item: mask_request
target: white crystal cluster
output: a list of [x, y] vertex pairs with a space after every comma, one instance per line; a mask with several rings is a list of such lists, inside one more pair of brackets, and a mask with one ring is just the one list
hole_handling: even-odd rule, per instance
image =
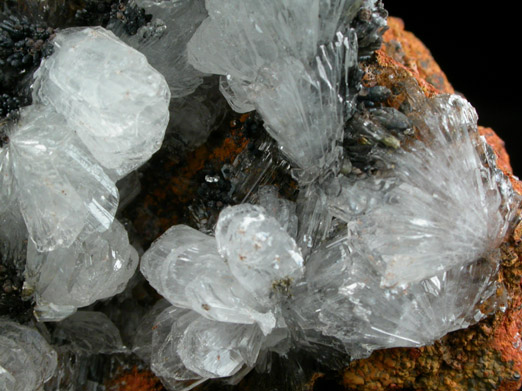
[[161, 146], [168, 120], [168, 108], [170, 93], [164, 77], [149, 65], [145, 56], [122, 42], [110, 32], [102, 28], [88, 28], [86, 29], [65, 31], [58, 34], [54, 41], [55, 50], [53, 55], [44, 60], [35, 75], [34, 97], [37, 102], [51, 106], [59, 113], [63, 115], [70, 127], [81, 140], [96, 159], [116, 178], [121, 178], [147, 161]]
[[336, 144], [342, 140], [342, 129], [345, 119], [344, 114], [349, 104], [341, 95], [341, 90], [346, 87], [349, 67], [357, 62], [357, 43], [353, 32], [344, 33], [345, 27], [358, 9], [353, 0], [302, 0], [262, 2], [237, 0], [231, 1], [219, 0], [206, 2], [209, 16], [200, 26], [188, 44], [188, 59], [193, 66], [203, 72], [221, 75], [221, 90], [233, 109], [239, 112], [257, 110], [263, 117], [268, 132], [279, 144], [284, 154], [311, 179], [334, 166], [338, 160], [341, 151]]
[[217, 225], [215, 238], [183, 225], [174, 226], [158, 239], [142, 257], [141, 270], [153, 287], [174, 306], [164, 309], [157, 318], [153, 329], [151, 355], [152, 367], [160, 377], [184, 380], [232, 376], [245, 367], [253, 368], [261, 350], [277, 344], [285, 335], [286, 325], [281, 315], [280, 302], [291, 289], [292, 283], [303, 276], [303, 260], [295, 242], [274, 218], [262, 207], [246, 204], [225, 208], [221, 213]]
[[29, 231], [29, 236], [39, 251], [51, 251], [57, 248], [67, 248], [79, 237], [86, 238], [90, 233], [107, 231], [114, 219], [118, 202], [118, 194], [114, 181], [146, 161], [160, 147], [168, 120], [169, 91], [163, 77], [148, 65], [144, 56], [121, 42], [111, 33], [101, 28], [64, 30], [55, 37], [55, 53], [44, 61], [35, 75], [34, 104], [21, 110], [19, 122], [9, 131], [9, 141], [0, 152], [1, 188], [0, 192], [2, 212], [9, 208], [19, 206]]
[[8, 391], [31, 391], [41, 389], [44, 383], [50, 379], [56, 369], [57, 363], [57, 357], [56, 353], [39, 332], [35, 329], [28, 326], [24, 326], [9, 320], [0, 317], [0, 389]]
[[404, 346], [422, 346], [454, 330], [471, 325], [506, 304], [496, 279], [499, 256], [496, 250], [508, 232], [520, 201], [504, 174], [497, 169], [494, 155], [477, 132], [477, 115], [469, 103], [459, 96], [443, 95], [428, 100], [422, 93], [412, 96], [413, 111], [409, 116], [417, 134], [397, 150], [376, 149], [373, 157], [380, 162], [378, 172], [361, 176], [340, 169], [345, 122], [349, 116], [353, 99], [348, 90], [348, 73], [357, 61], [357, 37], [346, 26], [362, 2], [338, 1], [299, 1], [272, 2], [207, 0], [208, 15], [188, 44], [189, 62], [203, 72], [221, 74], [221, 90], [235, 111], [258, 110], [270, 134], [295, 167], [301, 188], [296, 207], [267, 188], [261, 190], [257, 200], [268, 209], [246, 204], [224, 209], [219, 218], [213, 238], [185, 226], [173, 226], [147, 251], [142, 260], [142, 272], [156, 290], [174, 306], [160, 302], [141, 327], [153, 329], [136, 343], [135, 349], [167, 383], [182, 381], [186, 386], [206, 378], [229, 377], [232, 383], [255, 366], [262, 367], [267, 352], [287, 353], [289, 348], [318, 350], [317, 345], [357, 358], [369, 355], [374, 349]]
[[[347, 131], [358, 89], [349, 78], [358, 65], [358, 36], [349, 24], [362, 6], [371, 12], [377, 0], [136, 0], [132, 3], [144, 8], [155, 17], [134, 36], [121, 36], [140, 53], [101, 28], [63, 30], [54, 40], [55, 51], [36, 72], [33, 105], [21, 110], [19, 121], [10, 128], [8, 141], [0, 151], [0, 221], [9, 222], [21, 214], [29, 235], [24, 292], [36, 299], [35, 315], [39, 321], [58, 321], [51, 332], [62, 358], [73, 356], [75, 365], [68, 369], [64, 361], [52, 388], [59, 389], [62, 374], [81, 371], [89, 355], [129, 352], [124, 330], [136, 329], [131, 350], [148, 364], [170, 390], [190, 389], [210, 378], [223, 378], [232, 385], [253, 369], [269, 370], [273, 353], [287, 357], [306, 351], [319, 361], [367, 357], [374, 349], [425, 345], [451, 331], [464, 328], [505, 307], [506, 298], [497, 279], [500, 246], [514, 221], [520, 199], [503, 173], [497, 169], [494, 154], [477, 132], [477, 115], [467, 100], [455, 95], [441, 95], [427, 99], [419, 89], [408, 98], [412, 111], [400, 118], [411, 125], [413, 137], [393, 138], [393, 149], [375, 148], [370, 153], [379, 170], [363, 173], [351, 172]], [[251, 185], [249, 202], [222, 209], [216, 225], [203, 233], [186, 225], [174, 225], [155, 241], [142, 257], [140, 268], [143, 276], [134, 273], [139, 260], [122, 224], [114, 218], [120, 201], [115, 182], [143, 164], [161, 146], [171, 111], [180, 115], [170, 126], [185, 147], [194, 147], [205, 137], [223, 112], [212, 94], [212, 81], [202, 84], [204, 74], [220, 75], [219, 89], [236, 112], [257, 111], [284, 158], [299, 186], [295, 202], [280, 196], [277, 187]], [[0, 318], [0, 388], [19, 391], [39, 390], [56, 368], [56, 354], [37, 330]], [[105, 312], [78, 309], [123, 292], [131, 276], [144, 277], [162, 297], [137, 325], [126, 313], [120, 307], [134, 285], [111, 303], [97, 303]], [[128, 178], [119, 184], [131, 195], [137, 179]], [[148, 64], [145, 54], [168, 80]]]
[[33, 104], [21, 110], [19, 121], [10, 128], [8, 143], [1, 150], [1, 212], [19, 207], [26, 224], [30, 240], [28, 245], [25, 294], [36, 296], [36, 313], [40, 320], [60, 320], [82, 307], [122, 291], [136, 269], [138, 261], [137, 253], [129, 244], [126, 231], [115, 218], [119, 197], [115, 181], [144, 163], [161, 145], [169, 117], [170, 92], [163, 76], [150, 66], [143, 55], [121, 42], [111, 33], [101, 28], [67, 29], [56, 35], [53, 55], [44, 60], [35, 74]]
[[[404, 150], [380, 156], [393, 170], [362, 179], [340, 178], [342, 188], [338, 196], [329, 198], [327, 202], [331, 213], [346, 223], [346, 229], [328, 245], [319, 247], [307, 261], [307, 277], [309, 296], [319, 293], [318, 326], [324, 334], [334, 336], [343, 342], [352, 357], [365, 357], [375, 349], [400, 346], [422, 346], [454, 330], [469, 326], [506, 303], [496, 281], [499, 256], [495, 251], [505, 236], [521, 199], [514, 194], [508, 179], [496, 168], [494, 156], [477, 132], [477, 116], [471, 105], [460, 96], [442, 95], [423, 102], [419, 115], [413, 114], [412, 118], [424, 141], [415, 141]], [[317, 300], [310, 298], [312, 307]]]
[[[493, 168], [495, 163], [485, 160], [486, 144], [480, 139], [476, 129], [477, 117], [474, 108], [461, 97], [454, 95], [441, 95], [425, 101], [420, 109], [423, 117], [414, 119], [415, 126], [423, 133], [424, 141], [415, 141], [405, 149], [381, 158], [393, 167], [393, 173], [371, 176], [361, 180], [352, 180], [341, 178], [342, 192], [330, 200], [330, 208], [334, 215], [352, 224], [350, 228], [352, 239], [374, 256], [374, 265], [383, 276], [383, 286], [393, 286], [399, 283], [420, 281], [452, 267], [470, 263], [498, 246], [506, 234], [508, 227], [505, 221], [511, 221], [516, 213], [516, 204], [509, 202], [505, 188], [509, 190], [509, 183], [498, 175]], [[453, 232], [451, 240], [447, 240], [449, 232]]]

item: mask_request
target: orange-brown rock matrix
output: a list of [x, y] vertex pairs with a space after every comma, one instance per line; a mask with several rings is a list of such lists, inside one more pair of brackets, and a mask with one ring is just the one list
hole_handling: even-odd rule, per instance
[[[416, 349], [402, 348], [377, 351], [368, 359], [354, 361], [342, 373], [342, 388], [349, 390], [383, 391], [387, 390], [444, 391], [480, 391], [493, 390], [516, 391], [522, 386], [522, 363], [522, 222], [501, 247], [502, 259], [501, 271], [498, 278], [504, 283], [510, 298], [509, 307], [505, 313], [500, 312], [472, 327], [449, 334], [432, 345]], [[427, 96], [454, 92], [446, 77], [432, 57], [428, 49], [411, 33], [404, 30], [404, 24], [401, 19], [389, 18], [390, 28], [384, 36], [385, 42], [372, 61], [365, 64], [366, 75], [364, 81], [366, 85], [385, 85], [394, 92], [387, 103], [391, 106], [398, 108], [407, 103], [411, 93], [420, 90]], [[518, 192], [522, 194], [522, 185], [513, 174], [503, 142], [491, 128], [479, 127], [480, 132], [497, 154], [499, 167], [509, 176]]]
[[154, 376], [154, 374], [148, 370], [141, 370], [134, 366], [131, 370], [119, 372], [113, 379], [107, 382], [105, 390], [110, 391], [165, 391], [165, 389], [158, 378]]

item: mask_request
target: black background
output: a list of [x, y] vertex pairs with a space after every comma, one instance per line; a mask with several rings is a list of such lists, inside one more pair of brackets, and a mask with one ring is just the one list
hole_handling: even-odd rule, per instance
[[491, 127], [504, 139], [516, 175], [522, 176], [522, 158], [521, 154], [522, 142], [519, 137], [522, 91], [520, 79], [522, 75], [522, 58], [518, 58], [521, 51], [519, 40], [522, 23], [522, 15], [513, 8], [518, 2], [484, 2], [460, 0], [447, 1], [409, 0], [384, 0], [384, 5], [390, 15], [402, 18], [405, 23], [406, 30], [413, 32], [427, 46], [455, 89], [464, 95], [477, 109], [480, 125]]

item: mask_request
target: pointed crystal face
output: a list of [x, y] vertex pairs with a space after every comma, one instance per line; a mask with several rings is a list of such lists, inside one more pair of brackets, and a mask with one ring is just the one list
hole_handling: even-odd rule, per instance
[[161, 145], [169, 117], [168, 107], [170, 98], [170, 92], [164, 77], [149, 65], [144, 55], [123, 43], [110, 32], [100, 27], [92, 28], [65, 30], [59, 33], [54, 40], [55, 48], [53, 55], [46, 59], [35, 74], [34, 100], [53, 107], [56, 111], [64, 115], [69, 125], [73, 128], [95, 158], [106, 168], [115, 173], [116, 177], [121, 177], [143, 164]]

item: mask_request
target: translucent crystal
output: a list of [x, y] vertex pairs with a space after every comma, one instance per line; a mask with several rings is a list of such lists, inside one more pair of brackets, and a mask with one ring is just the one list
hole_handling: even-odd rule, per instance
[[2, 192], [5, 196], [7, 205], [13, 205], [15, 197], [19, 205], [31, 238], [39, 251], [49, 251], [59, 247], [69, 247], [81, 232], [83, 236], [96, 231], [103, 231], [109, 228], [114, 218], [118, 201], [118, 193], [115, 185], [67, 125], [64, 118], [48, 107], [35, 105], [24, 108], [21, 112], [19, 121], [12, 130], [9, 142], [2, 152], [3, 160], [1, 164], [5, 174], [2, 178]]
[[302, 181], [311, 181], [335, 165], [341, 153], [337, 145], [341, 140], [346, 108], [342, 92], [347, 88], [348, 68], [357, 63], [357, 40], [354, 32], [348, 31], [349, 39], [342, 36], [346, 27], [340, 27], [340, 19], [347, 23], [355, 13], [361, 2], [353, 1], [333, 1], [307, 0], [301, 1], [260, 3], [253, 1], [242, 1], [240, 5], [233, 1], [215, 1], [207, 4], [209, 16], [198, 29], [188, 45], [189, 61], [197, 68], [205, 72], [223, 75], [220, 81], [221, 91], [235, 110], [245, 112], [255, 108], [264, 118], [267, 130], [290, 160], [301, 169], [299, 177]]
[[71, 349], [76, 353], [85, 355], [98, 354], [102, 353], [107, 354], [126, 351], [118, 329], [105, 314], [95, 311], [78, 311], [66, 319], [58, 323], [52, 336], [61, 343], [68, 343]]
[[206, 3], [209, 16], [198, 29], [188, 44], [189, 62], [202, 72], [227, 75], [236, 80], [252, 82], [256, 79], [258, 71], [263, 67], [276, 62], [285, 57], [290, 56], [306, 61], [311, 60], [315, 55], [319, 44], [331, 41], [339, 28], [341, 16], [346, 24], [358, 9], [352, 6], [358, 1], [348, 0], [304, 0], [261, 2], [251, 0], [245, 1], [235, 0], [231, 1], [219, 0]]
[[207, 15], [203, 0], [135, 0], [135, 4], [139, 7], [144, 8], [146, 13], [153, 15], [153, 20], [138, 30], [137, 34], [131, 36], [121, 35], [122, 39], [128, 44], [143, 53], [154, 68], [164, 75], [169, 86], [172, 97], [176, 98], [189, 95], [203, 82], [202, 78], [205, 74], [195, 69], [187, 60], [187, 44], [196, 30]]
[[37, 330], [27, 326], [23, 326], [19, 324], [4, 318], [0, 318], [0, 386], [2, 390], [17, 391], [33, 391], [41, 388], [45, 382], [49, 380], [55, 371], [57, 364], [57, 357], [56, 353], [49, 345], [44, 338]]
[[263, 208], [247, 204], [237, 206], [224, 209], [221, 213], [216, 228], [216, 240], [220, 254], [226, 259], [231, 272], [241, 284], [261, 300], [269, 295], [274, 286], [285, 280], [292, 281], [302, 276], [303, 260], [295, 242], [274, 218], [267, 214]]
[[507, 178], [497, 169], [495, 162], [476, 130], [477, 115], [469, 103], [459, 96], [442, 95], [426, 101], [420, 113], [411, 115], [412, 120], [424, 140], [415, 142], [405, 150], [384, 155], [380, 157], [392, 170], [360, 180], [341, 177], [342, 191], [338, 197], [330, 199], [330, 208], [333, 214], [350, 223], [353, 243], [363, 247], [368, 255], [372, 257], [383, 277], [383, 284], [387, 286], [423, 280], [443, 271], [473, 262], [501, 243], [515, 214], [519, 199], [512, 190]]
[[357, 51], [355, 37], [346, 38], [339, 34], [336, 42], [319, 48], [319, 53], [312, 66], [290, 57], [263, 69], [257, 81], [258, 87], [252, 94], [256, 108], [265, 120], [265, 126], [270, 135], [277, 141], [283, 153], [295, 164], [304, 171], [300, 176], [310, 181], [327, 168], [332, 167], [341, 153], [337, 144], [342, 140], [344, 120], [344, 101], [340, 95], [342, 87], [347, 81], [348, 66], [355, 60]]
[[177, 306], [191, 309], [210, 319], [235, 323], [260, 323], [265, 331], [269, 332], [275, 325], [274, 315], [270, 312], [269, 299], [265, 298], [258, 300], [253, 295], [249, 287], [245, 287], [235, 278], [226, 262], [218, 253], [215, 239], [186, 226], [180, 225], [171, 228], [155, 242], [142, 258], [141, 267], [142, 272], [153, 287], [172, 303]]
[[200, 317], [196, 312], [171, 306], [162, 311], [154, 320], [152, 330], [151, 353], [151, 369], [161, 378], [172, 382], [201, 380], [202, 376], [188, 369], [184, 364], [178, 352], [178, 344], [185, 330], [191, 322]]
[[148, 64], [145, 56], [123, 43], [110, 32], [100, 27], [92, 28], [62, 30], [54, 40], [54, 54], [43, 61], [35, 74], [34, 93], [34, 100], [51, 106], [58, 112], [62, 114], [93, 155], [103, 166], [112, 171], [116, 177], [121, 177], [144, 163], [161, 145], [169, 117], [168, 107], [170, 94], [165, 78]]
[[296, 238], [298, 226], [298, 221], [296, 213], [296, 204], [288, 200], [279, 197], [275, 186], [263, 186], [259, 188], [258, 193], [259, 205], [263, 207], [269, 214], [277, 220], [283, 229], [293, 238]]
[[233, 325], [221, 322], [216, 322], [200, 317], [188, 325], [178, 343], [178, 353], [185, 366], [190, 370], [210, 378], [231, 376], [236, 373], [245, 365], [250, 367], [254, 366], [264, 339], [261, 330], [255, 325], [245, 325], [237, 324]]
[[297, 237], [297, 242], [303, 254], [307, 255], [320, 243], [324, 240], [331, 227], [332, 216], [328, 209], [328, 203], [325, 192], [316, 185], [312, 184], [301, 189], [298, 196], [297, 203], [297, 214], [299, 223]]
[[69, 315], [79, 307], [87, 306], [97, 300], [109, 297], [123, 291], [128, 281], [132, 276], [138, 264], [138, 256], [133, 247], [129, 245], [127, 234], [124, 228], [118, 221], [114, 221], [109, 230], [101, 234], [96, 233], [91, 235], [84, 240], [78, 240], [73, 243], [70, 248], [56, 250], [49, 252], [38, 252], [34, 245], [29, 244], [27, 254], [26, 277], [25, 289], [29, 294], [34, 293], [37, 303], [35, 311], [40, 320], [53, 321], [60, 320]]
[[[372, 267], [371, 260], [365, 255], [342, 244], [337, 246], [337, 250], [329, 256], [322, 251], [317, 252], [308, 264], [307, 277], [309, 282], [317, 292], [321, 291], [319, 317], [324, 326], [320, 327], [325, 334], [334, 336], [343, 342], [352, 358], [367, 357], [373, 350], [394, 347], [416, 347], [428, 344], [452, 331], [466, 327], [477, 322], [495, 310], [504, 308], [506, 299], [496, 281], [498, 263], [496, 259], [484, 259], [470, 264], [457, 266], [419, 282], [398, 285], [391, 288], [382, 287], [380, 283], [381, 275]], [[338, 286], [339, 279], [333, 276], [343, 276], [344, 281]], [[324, 260], [328, 260], [324, 266]]]
[[133, 341], [132, 342], [132, 350], [139, 358], [148, 363], [150, 363], [153, 351], [152, 346], [152, 339], [153, 329], [156, 319], [160, 313], [162, 313], [167, 308], [172, 306], [166, 299], [161, 299], [143, 316], [135, 332]]

